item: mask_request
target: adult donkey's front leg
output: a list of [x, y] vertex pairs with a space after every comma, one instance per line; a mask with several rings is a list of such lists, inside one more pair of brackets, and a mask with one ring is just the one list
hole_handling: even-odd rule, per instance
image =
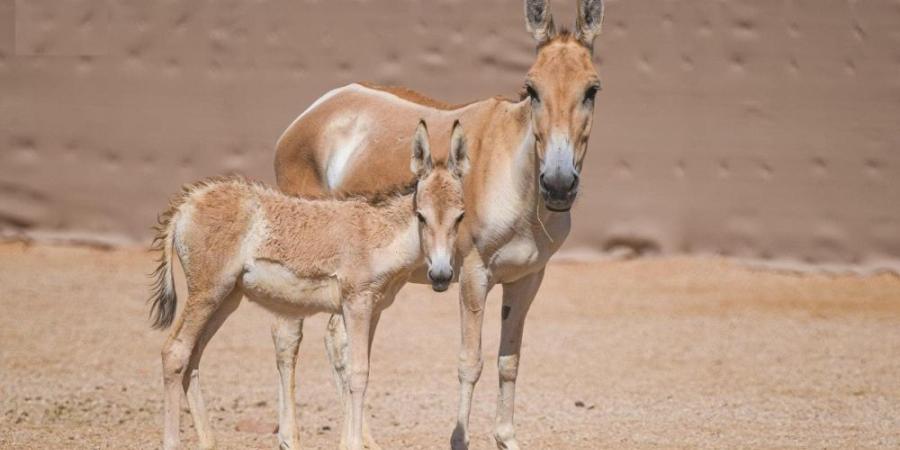
[[498, 365], [499, 384], [500, 388], [495, 423], [494, 437], [499, 448], [511, 450], [520, 448], [515, 437], [514, 418], [515, 386], [520, 358], [520, 353], [525, 320], [531, 304], [541, 284], [544, 274], [543, 270], [526, 276], [514, 282], [503, 284], [503, 295], [501, 337], [499, 348]]
[[460, 278], [460, 310], [461, 344], [458, 369], [459, 383], [459, 405], [457, 423], [451, 437], [451, 449], [456, 450], [468, 449], [469, 443], [468, 429], [472, 398], [475, 386], [481, 375], [483, 364], [481, 342], [484, 308], [487, 295], [492, 285], [488, 271], [482, 264], [480, 255], [473, 251], [464, 260]]

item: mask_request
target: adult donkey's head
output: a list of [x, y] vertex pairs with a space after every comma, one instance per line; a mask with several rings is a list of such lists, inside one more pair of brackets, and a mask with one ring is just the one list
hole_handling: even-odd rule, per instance
[[528, 72], [525, 85], [526, 93], [531, 103], [531, 125], [540, 162], [539, 186], [547, 208], [554, 211], [566, 211], [570, 209], [578, 191], [580, 173], [591, 129], [595, 96], [600, 88], [600, 81], [591, 59], [594, 38], [600, 33], [603, 16], [603, 0], [577, 0], [578, 9], [574, 33], [556, 30], [550, 10], [549, 0], [525, 0], [526, 25], [538, 43], [538, 52], [536, 61]]

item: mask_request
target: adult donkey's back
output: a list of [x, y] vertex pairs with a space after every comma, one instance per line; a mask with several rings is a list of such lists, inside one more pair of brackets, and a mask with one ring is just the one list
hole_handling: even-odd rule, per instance
[[[471, 170], [464, 187], [467, 212], [462, 224], [458, 263], [454, 270], [459, 271], [462, 344], [459, 360], [460, 395], [457, 426], [452, 435], [453, 448], [468, 447], [468, 422], [473, 390], [482, 370], [481, 333], [485, 300], [490, 289], [498, 283], [503, 285], [502, 326], [498, 365], [500, 381], [495, 437], [500, 448], [517, 448], [513, 425], [514, 395], [524, 321], [530, 305], [540, 285], [548, 258], [559, 248], [570, 231], [570, 209], [578, 191], [580, 173], [591, 128], [595, 95], [601, 86], [591, 58], [592, 44], [601, 27], [603, 12], [602, 0], [579, 0], [575, 32], [556, 31], [547, 1], [525, 0], [526, 25], [538, 43], [536, 60], [525, 78], [525, 95], [518, 101], [494, 98], [459, 106], [446, 105], [404, 89], [352, 84], [329, 92], [298, 117], [279, 140], [275, 164], [278, 186], [286, 193], [304, 196], [387, 191], [411, 181], [408, 168], [409, 124], [423, 118], [429, 123], [436, 149], [446, 148], [453, 122], [459, 118], [468, 135]], [[293, 375], [290, 340], [291, 323], [280, 323], [273, 331], [279, 351], [279, 367], [291, 368], [282, 372], [282, 395], [293, 399], [290, 388]], [[339, 380], [346, 386], [343, 326], [333, 319], [326, 339]], [[282, 414], [281, 430], [291, 427], [289, 414]], [[428, 274], [420, 273], [412, 281], [425, 282]], [[438, 161], [446, 155], [435, 154]]]

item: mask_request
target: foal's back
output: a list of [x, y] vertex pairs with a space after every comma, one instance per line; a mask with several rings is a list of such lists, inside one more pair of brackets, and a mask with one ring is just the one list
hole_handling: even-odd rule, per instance
[[237, 179], [205, 181], [188, 188], [182, 205], [178, 206], [175, 219], [176, 249], [181, 257], [189, 276], [202, 279], [212, 275], [200, 272], [220, 267], [226, 271], [242, 271], [258, 260], [275, 261], [297, 275], [303, 277], [317, 277], [334, 275], [345, 260], [357, 252], [352, 245], [358, 232], [360, 216], [364, 207], [357, 202], [326, 200], [308, 200], [286, 196], [264, 186]]

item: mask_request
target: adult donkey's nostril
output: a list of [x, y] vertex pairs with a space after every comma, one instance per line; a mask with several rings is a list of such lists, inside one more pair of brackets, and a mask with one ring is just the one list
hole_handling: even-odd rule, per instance
[[542, 190], [553, 197], [562, 198], [566, 197], [577, 188], [578, 182], [578, 175], [573, 173], [567, 174], [554, 173], [549, 176], [541, 175], [540, 178], [540, 183]]
[[439, 269], [437, 270], [433, 269], [429, 270], [427, 274], [429, 279], [434, 282], [449, 282], [453, 277], [453, 271], [451, 267], [447, 269]]

